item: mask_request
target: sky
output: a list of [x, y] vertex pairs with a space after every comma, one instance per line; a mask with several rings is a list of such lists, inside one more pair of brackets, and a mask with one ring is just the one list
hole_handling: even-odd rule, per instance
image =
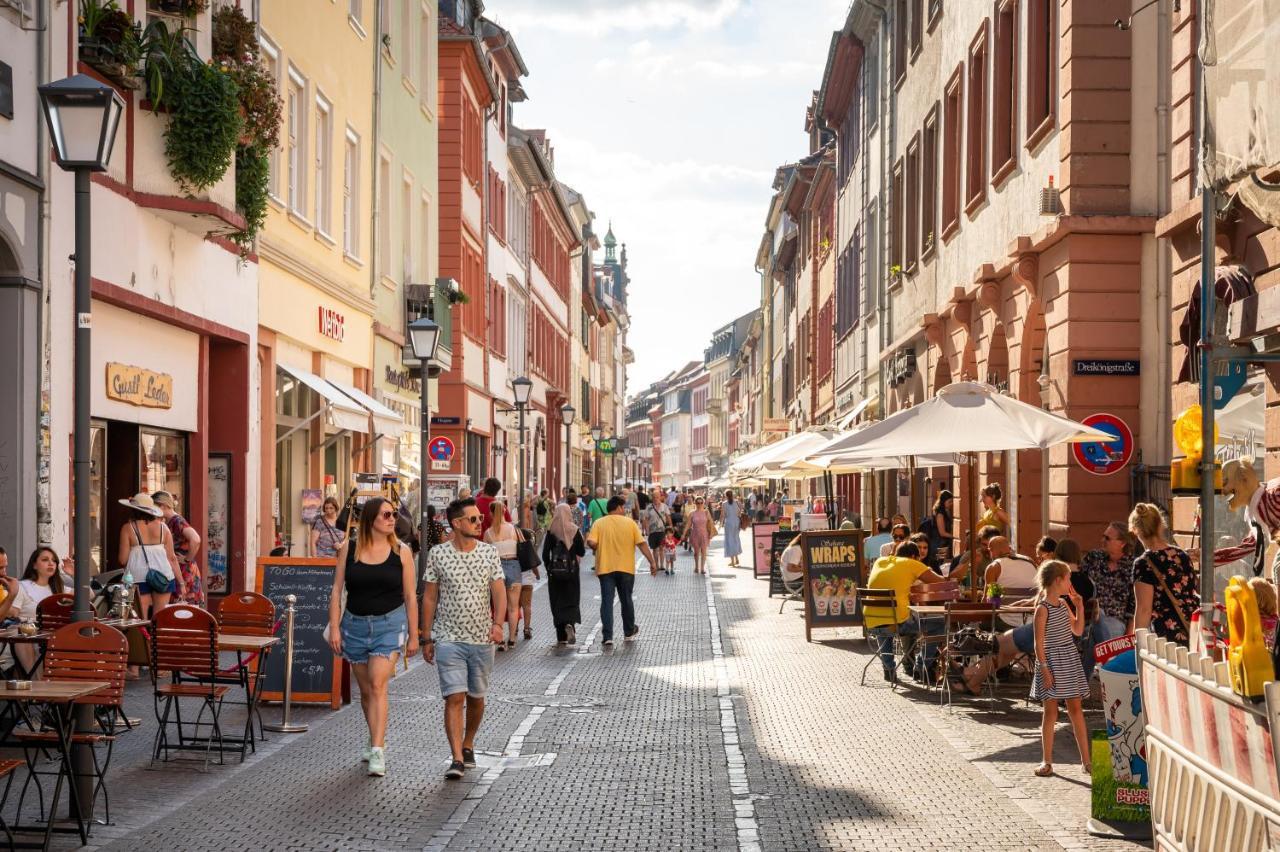
[[636, 357], [628, 372], [629, 392], [636, 392], [690, 360], [700, 359], [713, 331], [759, 306], [760, 278], [754, 267], [776, 167], [806, 155], [805, 111], [821, 79], [832, 32], [843, 24], [849, 0], [487, 0], [484, 14], [510, 30], [531, 74], [523, 81], [530, 100], [515, 105], [515, 123], [522, 128], [544, 128], [555, 151], [556, 176], [584, 195], [602, 237], [608, 225], [627, 247], [631, 327], [627, 340]]

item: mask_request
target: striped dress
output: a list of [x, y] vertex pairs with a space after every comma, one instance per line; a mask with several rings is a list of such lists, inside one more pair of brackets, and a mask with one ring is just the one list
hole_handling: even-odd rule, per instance
[[1042, 600], [1038, 605], [1047, 609], [1047, 619], [1044, 632], [1046, 658], [1054, 679], [1053, 687], [1047, 690], [1042, 683], [1040, 669], [1036, 670], [1031, 691], [1031, 700], [1042, 701], [1050, 699], [1088, 698], [1090, 694], [1089, 682], [1084, 673], [1079, 649], [1072, 631], [1070, 613], [1066, 600], [1061, 598], [1056, 606]]

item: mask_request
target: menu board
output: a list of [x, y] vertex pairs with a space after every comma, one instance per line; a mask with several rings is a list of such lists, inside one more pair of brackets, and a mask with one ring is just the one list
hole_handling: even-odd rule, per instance
[[781, 571], [783, 553], [794, 539], [796, 535], [792, 530], [780, 530], [772, 534], [768, 556], [769, 572], [769, 596], [787, 594]]
[[806, 638], [810, 640], [812, 629], [856, 626], [862, 623], [860, 607], [856, 594], [857, 587], [865, 586], [867, 571], [863, 557], [863, 530], [812, 531], [801, 533], [801, 544], [805, 558], [805, 602]]
[[770, 575], [770, 547], [773, 534], [781, 528], [777, 523], [758, 522], [752, 526], [753, 560], [753, 568], [754, 576], [758, 579], [767, 579]]
[[283, 642], [273, 650], [268, 660], [262, 696], [265, 701], [282, 700], [283, 692], [287, 637], [285, 633], [285, 595], [296, 595], [293, 641], [292, 698], [294, 703], [328, 704], [335, 709], [342, 703], [343, 667], [340, 659], [334, 656], [322, 633], [328, 622], [329, 601], [334, 580], [335, 564], [332, 558], [276, 557], [260, 557], [257, 562], [257, 590], [275, 603], [277, 617], [282, 623], [280, 634]]

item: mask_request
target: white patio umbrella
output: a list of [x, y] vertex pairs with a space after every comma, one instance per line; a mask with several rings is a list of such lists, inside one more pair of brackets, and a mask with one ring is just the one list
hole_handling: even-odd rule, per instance
[[832, 428], [819, 427], [813, 429], [802, 431], [745, 455], [730, 465], [730, 472], [768, 478], [780, 477], [784, 476], [782, 465], [790, 461], [807, 456], [830, 443], [833, 437], [842, 433]]

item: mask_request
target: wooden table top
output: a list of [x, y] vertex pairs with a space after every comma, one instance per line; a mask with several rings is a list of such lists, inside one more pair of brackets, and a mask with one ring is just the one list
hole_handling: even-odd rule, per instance
[[[942, 604], [910, 604], [909, 608], [911, 612], [923, 615], [940, 615], [946, 613], [946, 606]], [[993, 611], [998, 615], [1031, 615], [1035, 612], [1034, 607], [1001, 606]], [[983, 608], [980, 603], [974, 602], [974, 609]], [[956, 608], [962, 608], [964, 602], [955, 602], [961, 606]]]
[[274, 646], [281, 641], [279, 637], [273, 636], [234, 634], [220, 634], [218, 636], [218, 650], [251, 651], [259, 651]]
[[13, 626], [0, 630], [0, 641], [20, 643], [47, 642], [48, 638], [52, 635], [52, 631], [38, 631], [34, 634], [28, 635], [22, 634], [18, 629], [18, 625]]
[[31, 682], [31, 688], [18, 690], [0, 687], [0, 700], [13, 701], [35, 701], [49, 703], [67, 703], [101, 690], [111, 687], [112, 683], [105, 681], [78, 681], [39, 680]]

